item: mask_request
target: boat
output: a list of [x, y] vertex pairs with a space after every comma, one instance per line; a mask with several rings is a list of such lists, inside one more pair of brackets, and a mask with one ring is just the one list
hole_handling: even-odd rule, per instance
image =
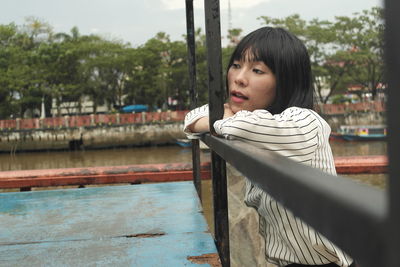
[[362, 141], [381, 140], [385, 140], [387, 132], [385, 125], [342, 125], [337, 132], [331, 132], [331, 139], [339, 139], [347, 141]]
[[[189, 139], [176, 139], [176, 144], [180, 145], [179, 146], [187, 148], [187, 147], [191, 147], [192, 145], [192, 141]], [[205, 150], [209, 150], [209, 148], [204, 142], [200, 140], [199, 145], [200, 149]]]
[[187, 139], [177, 139], [176, 142], [176, 144], [182, 147], [191, 147], [192, 144], [191, 140]]
[[127, 113], [134, 113], [147, 112], [148, 110], [148, 106], [146, 105], [136, 104], [138, 105], [129, 105], [122, 108], [122, 112]]

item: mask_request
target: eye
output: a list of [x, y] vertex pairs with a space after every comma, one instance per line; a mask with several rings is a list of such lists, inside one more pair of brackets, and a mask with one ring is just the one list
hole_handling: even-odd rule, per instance
[[239, 69], [240, 68], [240, 64], [236, 63], [233, 63], [231, 66], [231, 68], [235, 69]]
[[259, 69], [255, 68], [253, 68], [253, 72], [257, 74], [264, 74], [265, 72]]

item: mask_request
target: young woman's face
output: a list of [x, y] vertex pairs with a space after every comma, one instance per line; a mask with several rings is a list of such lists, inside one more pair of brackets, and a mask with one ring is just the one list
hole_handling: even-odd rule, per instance
[[276, 80], [275, 76], [269, 68], [262, 61], [249, 61], [235, 60], [229, 69], [227, 74], [229, 91], [229, 103], [232, 110], [235, 113], [241, 110], [253, 111], [257, 109], [264, 109], [271, 105], [275, 99], [276, 93]]

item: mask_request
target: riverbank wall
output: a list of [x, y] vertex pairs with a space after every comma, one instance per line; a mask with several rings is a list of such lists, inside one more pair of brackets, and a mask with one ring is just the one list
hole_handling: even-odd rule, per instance
[[363, 102], [351, 104], [350, 103], [342, 104], [327, 104], [319, 105], [316, 109], [319, 114], [326, 120], [331, 127], [332, 131], [337, 131], [341, 125], [386, 125], [386, 112], [385, 103], [381, 101], [376, 101], [372, 102]]
[[94, 149], [100, 148], [171, 144], [175, 142], [177, 138], [185, 138], [182, 131], [184, 115], [188, 112], [184, 111], [174, 111], [172, 112], [163, 112], [128, 114], [119, 114], [101, 115], [62, 117], [58, 118], [32, 119], [21, 119], [5, 121], [0, 121], [0, 151], [14, 153], [20, 151], [57, 150]]

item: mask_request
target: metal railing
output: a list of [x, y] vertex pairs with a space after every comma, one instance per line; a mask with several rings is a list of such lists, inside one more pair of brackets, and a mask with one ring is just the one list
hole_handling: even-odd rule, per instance
[[[386, 29], [385, 38], [385, 53], [388, 84], [388, 104], [387, 108], [388, 126], [389, 178], [388, 188], [386, 192], [339, 177], [332, 179], [331, 175], [274, 154], [239, 141], [230, 141], [215, 137], [213, 131], [202, 138], [212, 151], [212, 170], [214, 197], [215, 239], [223, 266], [230, 266], [229, 252], [228, 205], [227, 201], [225, 161], [230, 163], [255, 184], [267, 192], [295, 214], [327, 237], [352, 256], [363, 267], [393, 267], [400, 266], [398, 255], [400, 248], [400, 181], [397, 177], [400, 173], [400, 121], [397, 117], [400, 113], [397, 101], [400, 97], [400, 76], [396, 73], [400, 68], [400, 32], [397, 25], [400, 25], [400, 17], [397, 13], [400, 9], [400, 2], [395, 0], [385, 0]], [[205, 0], [205, 12], [208, 61], [210, 125], [223, 116], [224, 87], [222, 80], [221, 45], [219, 0]], [[192, 0], [186, 0], [188, 13], [193, 9]], [[194, 45], [194, 40], [188, 39], [188, 46]], [[189, 52], [194, 59], [194, 49]]]

